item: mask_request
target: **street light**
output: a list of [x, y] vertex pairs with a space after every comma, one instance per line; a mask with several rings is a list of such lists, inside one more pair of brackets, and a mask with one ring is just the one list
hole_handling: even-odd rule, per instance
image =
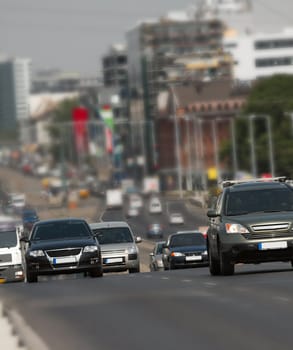
[[257, 167], [256, 157], [255, 146], [254, 135], [253, 120], [257, 118], [265, 118], [267, 124], [268, 142], [268, 152], [270, 168], [270, 172], [273, 178], [275, 176], [275, 172], [274, 153], [273, 142], [272, 138], [271, 123], [270, 116], [266, 115], [250, 115], [249, 118], [249, 129], [251, 145], [251, 157], [252, 173], [254, 177], [257, 177], [257, 172], [258, 174]]

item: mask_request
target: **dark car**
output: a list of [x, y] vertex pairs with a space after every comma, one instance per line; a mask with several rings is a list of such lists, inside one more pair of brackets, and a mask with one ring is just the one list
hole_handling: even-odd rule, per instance
[[223, 184], [223, 191], [218, 197], [215, 209], [209, 210], [207, 214], [210, 220], [207, 239], [210, 271], [211, 275], [230, 275], [234, 273], [234, 265], [238, 263], [256, 263], [280, 261], [289, 261], [293, 267], [293, 188], [286, 182], [286, 178], [264, 179], [254, 179], [247, 181], [225, 181]]
[[31, 232], [29, 239], [22, 239], [28, 243], [28, 245], [25, 256], [26, 264], [26, 274], [27, 282], [37, 282], [39, 275], [74, 273], [83, 272], [88, 273], [92, 277], [101, 277], [103, 273], [100, 247], [97, 240], [86, 221], [81, 219], [70, 218], [68, 219], [53, 219], [36, 222]]
[[165, 241], [156, 242], [156, 243], [153, 249], [153, 250], [150, 254], [150, 261], [149, 268], [150, 266], [150, 271], [156, 271], [163, 270], [164, 268], [163, 262], [162, 259], [163, 248], [165, 243]]
[[162, 260], [163, 260], [164, 269], [169, 270], [177, 268], [188, 267], [204, 266], [208, 266], [208, 258], [206, 240], [201, 232], [197, 231], [181, 231], [183, 232], [171, 234], [168, 239], [164, 247]]
[[23, 233], [24, 237], [28, 237], [29, 233], [32, 228], [34, 223], [39, 221], [39, 217], [35, 209], [25, 208], [22, 212]]
[[147, 237], [150, 238], [163, 238], [163, 226], [159, 223], [152, 223], [154, 224], [150, 224], [146, 233]]

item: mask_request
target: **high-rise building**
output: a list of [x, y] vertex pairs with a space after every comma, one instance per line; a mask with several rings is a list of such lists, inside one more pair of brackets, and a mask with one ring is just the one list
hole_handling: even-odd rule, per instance
[[29, 101], [31, 78], [31, 60], [24, 58], [2, 58], [0, 61], [0, 128], [1, 132], [11, 131], [15, 131], [21, 122], [25, 121], [29, 116]]

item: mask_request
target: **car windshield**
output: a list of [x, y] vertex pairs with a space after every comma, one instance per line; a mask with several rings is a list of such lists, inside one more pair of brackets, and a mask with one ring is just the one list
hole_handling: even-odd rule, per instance
[[225, 212], [226, 215], [229, 216], [245, 214], [256, 212], [263, 212], [286, 211], [293, 211], [293, 191], [286, 188], [281, 189], [268, 189], [254, 190], [240, 191], [230, 192], [227, 197]]
[[106, 244], [127, 243], [132, 243], [133, 241], [133, 237], [128, 227], [115, 227], [113, 228], [105, 228], [94, 230], [94, 232], [97, 236], [98, 241], [101, 245]]
[[156, 248], [156, 254], [162, 254], [163, 250], [163, 244], [158, 244]]
[[0, 231], [0, 248], [7, 248], [16, 247], [17, 245], [17, 236], [15, 228], [14, 230], [10, 229], [9, 231]]
[[39, 225], [36, 227], [32, 234], [32, 240], [51, 240], [69, 238], [75, 238], [88, 237], [92, 235], [85, 224], [81, 222], [62, 222], [58, 223], [54, 222], [56, 223], [51, 223]]
[[198, 233], [192, 233], [188, 234], [180, 234], [172, 236], [170, 242], [170, 246], [171, 248], [175, 247], [190, 246], [196, 246], [205, 245], [206, 243], [204, 238], [202, 234]]

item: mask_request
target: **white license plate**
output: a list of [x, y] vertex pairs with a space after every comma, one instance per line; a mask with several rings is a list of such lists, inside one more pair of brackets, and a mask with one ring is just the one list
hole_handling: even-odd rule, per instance
[[186, 261], [197, 261], [202, 260], [202, 256], [198, 255], [199, 256], [186, 256]]
[[284, 249], [288, 247], [287, 242], [285, 241], [280, 241], [278, 242], [267, 242], [259, 243], [258, 245], [258, 249], [261, 250], [278, 249]]
[[70, 263], [74, 263], [76, 262], [76, 258], [74, 257], [64, 257], [60, 258], [53, 258], [53, 263], [54, 265], [59, 264]]
[[119, 263], [123, 262], [123, 258], [108, 258], [106, 259], [105, 260], [106, 265], [108, 263]]

